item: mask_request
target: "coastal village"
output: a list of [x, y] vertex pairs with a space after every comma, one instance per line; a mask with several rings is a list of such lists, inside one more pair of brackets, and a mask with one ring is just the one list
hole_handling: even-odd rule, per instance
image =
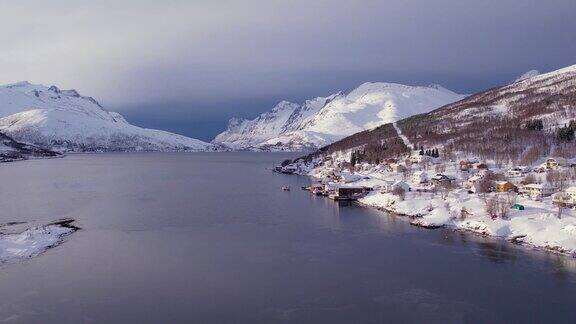
[[472, 157], [461, 159], [443, 159], [438, 149], [426, 150], [422, 148], [413, 150], [402, 158], [389, 158], [377, 164], [356, 161], [352, 152], [335, 154], [315, 158], [311, 161], [297, 160], [291, 163], [287, 161], [274, 169], [278, 172], [311, 176], [312, 184], [302, 189], [310, 190], [311, 194], [327, 197], [334, 200], [350, 200], [400, 216], [407, 216], [412, 225], [430, 228], [449, 227], [502, 238], [509, 241], [576, 257], [576, 160], [553, 156], [541, 159], [533, 165], [503, 165], [494, 161], [485, 161]]

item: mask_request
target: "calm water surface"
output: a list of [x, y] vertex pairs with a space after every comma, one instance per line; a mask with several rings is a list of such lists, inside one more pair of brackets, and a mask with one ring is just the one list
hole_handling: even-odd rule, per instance
[[[497, 241], [446, 230], [426, 230], [412, 227], [403, 219], [353, 205], [339, 205], [329, 200], [312, 196], [297, 188], [308, 183], [307, 178], [273, 174], [268, 169], [276, 162], [294, 155], [263, 153], [203, 153], [199, 154], [126, 154], [72, 155], [63, 159], [29, 161], [0, 165], [0, 221], [50, 221], [64, 217], [75, 218], [82, 230], [69, 237], [65, 243], [34, 259], [0, 266], [0, 322], [69, 323], [95, 322], [102, 323], [377, 323], [400, 322], [475, 323], [576, 322], [576, 265], [573, 259], [535, 252]], [[291, 185], [292, 192], [280, 191], [282, 185]]]

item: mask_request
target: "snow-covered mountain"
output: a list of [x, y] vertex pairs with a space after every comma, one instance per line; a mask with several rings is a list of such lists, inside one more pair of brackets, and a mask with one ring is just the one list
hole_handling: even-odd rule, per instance
[[512, 83], [517, 82], [534, 77], [540, 74], [541, 73], [537, 70], [531, 70], [527, 72], [526, 72], [515, 79]]
[[236, 149], [275, 150], [310, 150], [326, 145], [350, 135], [410, 116], [427, 112], [446, 104], [462, 99], [463, 96], [436, 85], [426, 87], [405, 85], [390, 83], [364, 83], [346, 95], [340, 92], [326, 97], [319, 97], [306, 101], [301, 105], [284, 101], [280, 102], [276, 107], [252, 120], [231, 119], [227, 130], [216, 137], [212, 142]]
[[373, 130], [355, 134], [325, 147], [306, 157], [335, 154], [363, 149], [363, 154], [375, 159], [397, 158], [410, 152], [412, 148], [440, 149], [445, 153], [479, 157], [484, 160], [490, 160], [515, 163], [519, 165], [531, 165], [546, 156], [559, 156], [569, 158], [576, 156], [576, 64], [558, 70], [525, 78], [519, 81], [471, 95], [460, 101], [449, 104], [427, 113], [413, 116], [400, 120], [392, 125], [384, 125]]
[[55, 86], [48, 87], [41, 85], [35, 85], [25, 81], [0, 87], [0, 131], [19, 141], [52, 148], [57, 150], [82, 152], [91, 151], [194, 151], [210, 149], [213, 145], [194, 139], [164, 131], [141, 128], [130, 124], [118, 113], [106, 111], [97, 101], [90, 97], [82, 96], [75, 90], [61, 90]]

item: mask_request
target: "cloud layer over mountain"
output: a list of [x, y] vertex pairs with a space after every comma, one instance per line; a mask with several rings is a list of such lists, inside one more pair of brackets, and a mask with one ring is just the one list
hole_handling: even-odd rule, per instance
[[378, 81], [420, 84], [438, 83], [462, 93], [471, 92], [506, 81], [530, 68], [545, 71], [572, 64], [576, 50], [575, 21], [576, 1], [488, 1], [466, 2], [452, 0], [430, 1], [266, 1], [84, 1], [56, 0], [52, 1], [4, 2], [0, 4], [0, 41], [4, 49], [0, 54], [0, 84], [23, 80], [77, 89], [100, 98], [104, 104], [144, 123], [157, 122], [157, 109], [170, 111], [170, 117], [161, 122], [169, 125], [187, 120], [226, 121], [232, 114], [251, 118], [282, 98], [299, 101], [317, 94], [351, 90], [355, 85], [368, 81]]

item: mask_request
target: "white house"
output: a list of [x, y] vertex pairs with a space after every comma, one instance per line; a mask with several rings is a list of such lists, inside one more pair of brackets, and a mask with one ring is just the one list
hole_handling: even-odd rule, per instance
[[383, 186], [381, 192], [383, 193], [387, 193], [392, 192], [397, 188], [401, 188], [406, 192], [410, 191], [410, 186], [405, 182], [400, 180], [396, 181], [391, 181], [387, 180]]
[[472, 188], [484, 178], [484, 174], [475, 174], [467, 179], [467, 188], [471, 189]]
[[361, 176], [349, 172], [343, 171], [342, 173], [341, 171], [340, 178], [341, 182], [348, 183], [354, 182], [360, 180], [361, 178]]
[[399, 173], [403, 172], [406, 168], [404, 165], [397, 163], [393, 163], [389, 165], [390, 169], [389, 169], [390, 171], [395, 173]]
[[537, 198], [549, 196], [556, 192], [557, 188], [554, 187], [548, 184], [527, 184], [520, 188], [519, 192], [520, 194], [534, 198]]
[[436, 175], [431, 178], [431, 182], [435, 185], [447, 184], [449, 183], [450, 184], [454, 183], [456, 179], [454, 177], [447, 175], [439, 173], [436, 174]]
[[423, 171], [416, 171], [412, 176], [412, 182], [416, 184], [419, 184], [424, 183], [428, 181], [427, 173]]
[[426, 161], [430, 161], [433, 159], [429, 156], [416, 154], [414, 156], [414, 154], [409, 158], [410, 162], [414, 164], [419, 163], [421, 163]]
[[553, 202], [559, 204], [561, 204], [572, 207], [572, 206], [576, 206], [576, 187], [574, 186], [568, 188], [562, 192], [559, 192], [553, 195]]
[[374, 166], [366, 162], [365, 162], [358, 166], [357, 164], [357, 170], [360, 171], [371, 171], [374, 167]]
[[507, 171], [508, 176], [513, 177], [521, 177], [521, 176], [529, 171], [528, 167], [524, 166], [514, 166]]

